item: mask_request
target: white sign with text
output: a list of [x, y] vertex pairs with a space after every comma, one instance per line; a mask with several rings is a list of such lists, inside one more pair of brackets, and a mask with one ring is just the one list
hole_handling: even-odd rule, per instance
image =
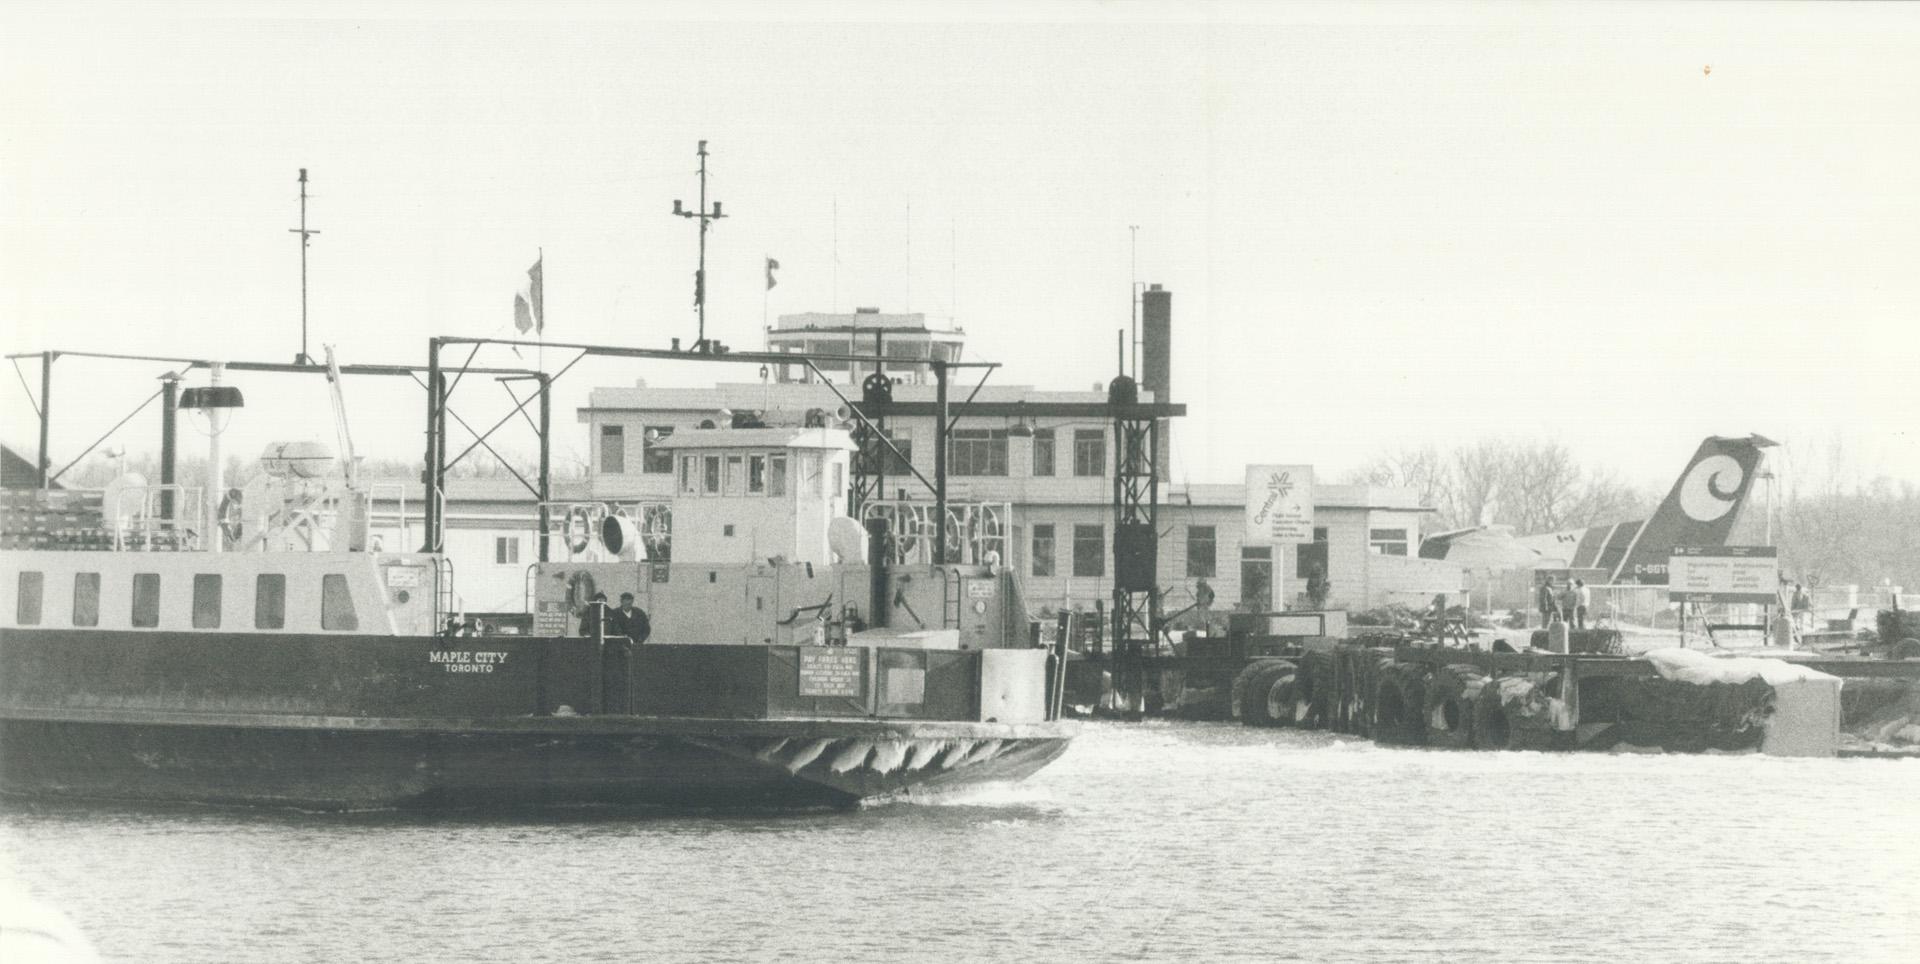
[[1254, 545], [1311, 543], [1313, 526], [1312, 467], [1308, 465], [1252, 465], [1246, 471], [1246, 520], [1245, 543]]

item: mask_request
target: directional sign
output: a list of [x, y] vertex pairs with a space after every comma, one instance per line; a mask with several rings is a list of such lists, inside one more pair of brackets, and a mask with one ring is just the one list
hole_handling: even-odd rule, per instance
[[1669, 562], [1668, 588], [1670, 601], [1691, 602], [1773, 603], [1778, 601], [1779, 576], [1776, 548], [1763, 546], [1735, 546], [1691, 547], [1675, 547]]

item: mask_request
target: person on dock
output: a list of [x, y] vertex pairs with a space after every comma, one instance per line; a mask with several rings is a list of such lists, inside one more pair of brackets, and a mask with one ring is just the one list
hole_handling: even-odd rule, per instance
[[1591, 601], [1591, 590], [1585, 584], [1583, 579], [1575, 579], [1574, 583], [1575, 593], [1575, 607], [1573, 617], [1573, 629], [1583, 631], [1587, 628], [1587, 622]]
[[1562, 620], [1567, 622], [1569, 631], [1578, 628], [1572, 624], [1579, 608], [1580, 596], [1579, 589], [1574, 581], [1569, 581], [1559, 595], [1558, 601]]
[[1795, 583], [1791, 599], [1791, 608], [1793, 621], [1796, 627], [1804, 631], [1812, 629], [1812, 607], [1810, 596], [1802, 583]]
[[1558, 602], [1550, 580], [1543, 579], [1539, 585], [1538, 596], [1538, 603], [1543, 627], [1551, 623], [1558, 612]]
[[636, 644], [644, 643], [650, 635], [650, 619], [647, 613], [635, 605], [635, 595], [630, 592], [623, 592], [620, 597], [620, 606], [610, 614], [608, 634], [624, 636], [630, 639]]

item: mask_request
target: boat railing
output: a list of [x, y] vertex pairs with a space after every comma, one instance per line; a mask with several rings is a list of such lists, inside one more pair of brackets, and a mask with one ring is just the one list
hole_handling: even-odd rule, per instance
[[880, 499], [869, 501], [862, 506], [863, 520], [886, 519], [892, 536], [893, 562], [902, 565], [944, 563], [966, 565], [983, 565], [994, 559], [1003, 561], [1011, 558], [1008, 549], [1011, 502], [948, 502], [945, 522], [949, 560], [933, 560], [936, 526], [934, 520], [935, 506], [928, 502]]
[[[368, 483], [368, 510], [365, 514], [361, 544], [371, 546], [373, 542], [373, 532], [376, 528], [397, 532], [399, 546], [416, 545], [412, 532], [412, 522], [408, 515], [406, 495], [412, 483], [399, 480], [383, 480]], [[377, 511], [375, 507], [382, 505], [383, 498], [395, 506], [392, 512]]]
[[[110, 488], [103, 496], [101, 523], [114, 551], [193, 551], [201, 548], [202, 534], [210, 531], [202, 486], [166, 483]], [[171, 502], [171, 512], [165, 511]]]

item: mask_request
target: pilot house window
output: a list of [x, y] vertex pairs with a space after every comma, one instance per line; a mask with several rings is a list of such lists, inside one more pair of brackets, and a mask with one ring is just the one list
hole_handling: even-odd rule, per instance
[[351, 593], [344, 574], [327, 574], [322, 576], [321, 629], [333, 631], [357, 631], [357, 618]]

